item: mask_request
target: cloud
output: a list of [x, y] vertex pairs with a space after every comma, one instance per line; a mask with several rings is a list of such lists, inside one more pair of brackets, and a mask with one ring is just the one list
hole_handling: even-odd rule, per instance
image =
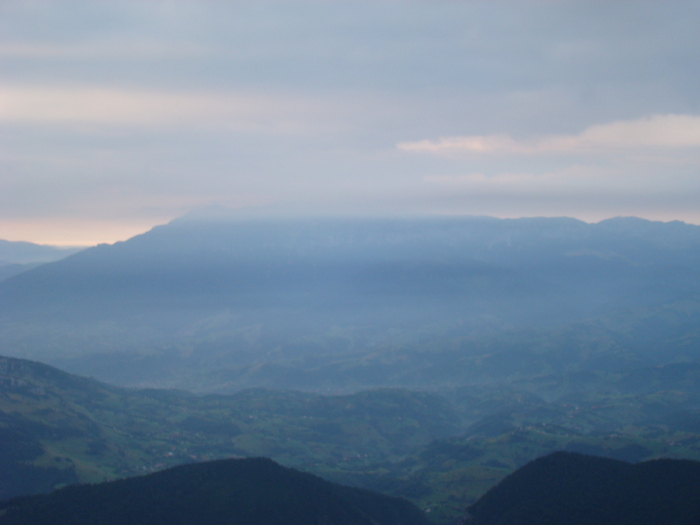
[[229, 130], [254, 132], [259, 131], [282, 133], [295, 132], [312, 126], [315, 118], [328, 113], [324, 102], [303, 96], [254, 93], [246, 92], [230, 93], [194, 93], [151, 90], [135, 90], [84, 86], [56, 88], [0, 86], [0, 122], [19, 124], [27, 123], [90, 124], [118, 126], [162, 126], [181, 125], [218, 126]]
[[650, 147], [667, 147], [671, 148], [700, 146], [700, 116], [684, 115], [656, 115], [648, 118], [631, 121], [622, 121], [603, 125], [593, 126], [587, 129], [580, 135], [572, 140], [574, 147], [604, 147], [625, 148]]
[[446, 137], [435, 140], [398, 143], [397, 148], [403, 151], [441, 155], [452, 155], [464, 153], [475, 154], [512, 154], [529, 155], [594, 153], [615, 150], [634, 150], [642, 148], [679, 148], [700, 147], [700, 116], [688, 115], [655, 115], [650, 117], [634, 120], [620, 121], [588, 127], [577, 135], [555, 135], [523, 140], [515, 139], [506, 134]]
[[427, 176], [423, 178], [424, 183], [435, 188], [441, 188], [449, 192], [459, 191], [468, 192], [473, 195], [492, 195], [553, 196], [575, 193], [592, 192], [601, 193], [626, 189], [616, 187], [620, 180], [620, 174], [611, 168], [593, 168], [575, 165], [548, 172], [540, 173], [516, 172], [505, 172], [490, 176], [480, 173], [473, 173], [457, 175], [437, 175]]
[[110, 40], [92, 41], [89, 45], [79, 44], [19, 42], [0, 43], [0, 59], [72, 60], [97, 59], [101, 60], [118, 59], [149, 60], [171, 58], [204, 58], [209, 56], [214, 52], [205, 46], [152, 39], [131, 39], [129, 40]]
[[662, 220], [683, 220], [696, 223], [700, 220], [697, 204], [700, 187], [696, 177], [692, 180], [695, 170], [689, 168], [683, 173], [668, 173], [662, 180], [654, 168], [632, 172], [618, 166], [614, 167], [607, 164], [596, 166], [578, 164], [548, 171], [516, 171], [494, 174], [472, 173], [448, 175], [433, 175], [424, 177], [418, 195], [426, 209], [435, 213], [452, 214], [492, 215], [502, 217], [539, 216], [572, 216], [591, 221], [596, 221], [618, 215], [633, 215]]

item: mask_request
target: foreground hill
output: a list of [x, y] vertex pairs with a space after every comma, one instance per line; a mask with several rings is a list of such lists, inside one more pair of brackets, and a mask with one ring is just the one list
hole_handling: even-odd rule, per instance
[[424, 515], [409, 502], [331, 483], [309, 474], [282, 467], [268, 459], [219, 460], [219, 461], [181, 466], [145, 476], [100, 484], [72, 486], [47, 495], [20, 498], [1, 504], [0, 524], [65, 525], [101, 524], [166, 525], [219, 525], [224, 523], [234, 525], [306, 525], [320, 523], [331, 525], [422, 525], [428, 523]]
[[[668, 337], [677, 337], [691, 348], [700, 335], [697, 323], [700, 301], [700, 226], [619, 218], [592, 224], [566, 218], [502, 220], [488, 218], [368, 219], [264, 221], [188, 216], [121, 243], [99, 246], [0, 282], [0, 341], [6, 354], [37, 359], [83, 374], [122, 384], [226, 392], [257, 386], [347, 391], [380, 386], [435, 387], [466, 381], [454, 371], [476, 370], [475, 375], [499, 373], [505, 363], [525, 372], [514, 352], [530, 346], [553, 348], [553, 355], [526, 355], [532, 374], [556, 365], [569, 370], [583, 365], [590, 348], [562, 356], [592, 332], [600, 348], [643, 340], [650, 347], [670, 346]], [[603, 319], [596, 325], [574, 333], [566, 327], [592, 317]], [[612, 348], [622, 362], [641, 359], [629, 348]], [[519, 330], [554, 331], [526, 340], [523, 346]], [[485, 368], [475, 369], [470, 361], [482, 362], [483, 353], [490, 356]], [[664, 351], [665, 359], [679, 359], [677, 353]], [[509, 348], [507, 356], [492, 350]], [[610, 368], [603, 358], [594, 364]], [[440, 352], [438, 360], [425, 358]]]
[[333, 481], [406, 498], [429, 511], [432, 521], [453, 523], [469, 505], [505, 476], [535, 458], [560, 449], [633, 461], [664, 457], [700, 459], [697, 431], [700, 427], [700, 376], [698, 366], [684, 365], [643, 370], [603, 383], [587, 377], [587, 395], [549, 403], [533, 394], [499, 386], [465, 387], [442, 394], [391, 389], [370, 390], [349, 395], [320, 395], [310, 393], [256, 389], [225, 396], [198, 396], [180, 391], [127, 389], [72, 375], [40, 363], [11, 358], [0, 358], [0, 499], [45, 492], [66, 484], [97, 482], [147, 473], [186, 463], [232, 457], [268, 456], [284, 465], [296, 467]]
[[609, 459], [562, 452], [558, 452], [529, 463], [506, 478], [469, 508], [467, 523], [473, 525], [654, 525], [662, 524], [695, 525], [700, 522], [700, 463], [680, 460], [656, 460], [635, 464]]
[[683, 365], [645, 370], [603, 383], [587, 378], [591, 392], [572, 405], [572, 398], [550, 403], [526, 391], [498, 386], [466, 387], [442, 394], [394, 389], [371, 390], [348, 395], [320, 395], [310, 393], [256, 389], [225, 396], [197, 396], [181, 391], [124, 389], [73, 375], [40, 363], [11, 358], [0, 358], [0, 499], [51, 491], [59, 485], [102, 481], [156, 471], [179, 464], [237, 456], [267, 456], [285, 465], [297, 467], [334, 481], [404, 497], [448, 522], [506, 475], [535, 458], [555, 450], [568, 450], [634, 461], [662, 457], [700, 459], [697, 434], [700, 422], [700, 377], [697, 366]]

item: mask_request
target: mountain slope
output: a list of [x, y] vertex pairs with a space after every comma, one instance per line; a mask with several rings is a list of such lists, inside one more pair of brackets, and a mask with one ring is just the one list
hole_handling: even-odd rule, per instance
[[339, 525], [420, 525], [429, 523], [419, 510], [406, 501], [330, 483], [314, 476], [280, 466], [269, 459], [251, 459], [225, 460], [177, 467], [146, 476], [93, 485], [74, 486], [46, 495], [21, 498], [7, 502], [2, 506], [5, 513], [0, 516], [0, 525], [34, 524], [59, 525], [97, 523], [102, 525], [119, 524], [177, 525], [182, 524], [219, 525], [223, 523], [234, 525], [306, 525], [316, 523]]

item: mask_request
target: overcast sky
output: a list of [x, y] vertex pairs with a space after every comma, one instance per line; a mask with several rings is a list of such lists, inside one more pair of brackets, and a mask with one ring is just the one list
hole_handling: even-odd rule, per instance
[[239, 1], [4, 1], [0, 2], [0, 238], [58, 244], [91, 244], [125, 239], [201, 206], [216, 204], [238, 208], [241, 214], [286, 216], [302, 214], [387, 215], [462, 214], [504, 216], [573, 216], [590, 222], [621, 215], [700, 223], [700, 1], [384, 1], [251, 2]]

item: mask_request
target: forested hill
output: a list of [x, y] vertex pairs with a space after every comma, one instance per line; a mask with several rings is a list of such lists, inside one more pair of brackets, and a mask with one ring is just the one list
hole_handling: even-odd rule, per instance
[[341, 525], [423, 525], [428, 523], [423, 513], [407, 501], [330, 483], [312, 475], [282, 467], [267, 458], [218, 461], [180, 466], [146, 476], [93, 485], [78, 485], [59, 490], [51, 494], [18, 498], [0, 505], [0, 525], [83, 525], [88, 524], [113, 525], [272, 525], [305, 525], [316, 524]]
[[661, 524], [696, 525], [700, 522], [700, 462], [663, 459], [634, 464], [610, 459], [563, 452], [557, 452], [531, 462], [509, 476], [470, 507], [467, 523], [473, 525], [655, 525]]

